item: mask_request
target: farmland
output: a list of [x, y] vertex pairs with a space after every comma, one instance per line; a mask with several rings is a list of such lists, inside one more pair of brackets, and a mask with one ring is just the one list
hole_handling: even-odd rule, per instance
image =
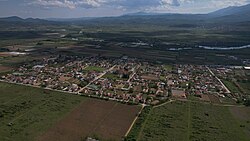
[[[213, 140], [218, 141], [222, 140], [233, 141], [238, 140], [245, 141], [249, 140], [249, 133], [244, 132], [250, 127], [246, 121], [250, 119], [245, 119], [240, 122], [239, 118], [235, 118], [232, 113], [232, 109], [231, 111], [230, 108], [221, 106], [214, 106], [209, 104], [205, 104], [193, 102], [185, 102], [177, 101], [151, 110], [150, 114], [142, 125], [143, 125], [141, 131], [139, 132], [137, 140], [141, 140], [145, 141], [150, 140], [188, 140], [206, 140], [208, 141]], [[248, 110], [243, 110], [242, 114], [245, 118], [244, 114], [249, 113], [249, 108]], [[233, 110], [234, 112], [238, 110]], [[240, 109], [243, 107], [239, 107]]]
[[[78, 141], [87, 136], [102, 137], [106, 139], [112, 138], [120, 140], [124, 136], [140, 108], [141, 107], [135, 106], [136, 107], [116, 103], [107, 101], [103, 101], [62, 93], [29, 87], [12, 84], [2, 83], [1, 81], [0, 86], [0, 141], [10, 140], [13, 141], [17, 140], [22, 141], [45, 140], [49, 138], [54, 139], [63, 139], [74, 138]], [[57, 130], [61, 130], [66, 129], [63, 131], [72, 131], [68, 134], [58, 134]], [[51, 136], [51, 133], [55, 133], [56, 136]], [[75, 130], [79, 130], [79, 132], [74, 132]]]
[[126, 133], [130, 126], [140, 109], [139, 105], [135, 107], [134, 106], [130, 106], [113, 102], [95, 100], [91, 99], [83, 103], [75, 109], [67, 116], [61, 120], [47, 132], [42, 136], [41, 136], [39, 140], [44, 141], [53, 141], [58, 140], [62, 141], [75, 140], [84, 139], [89, 136], [102, 140], [120, 140]]
[[56, 92], [47, 91], [40, 89], [21, 86], [3, 83], [0, 83], [0, 120], [0, 140], [26, 140], [24, 141], [34, 140], [34, 138], [48, 129], [54, 122], [62, 117], [81, 102], [85, 100], [83, 97], [75, 96], [71, 96], [67, 94], [64, 94]]

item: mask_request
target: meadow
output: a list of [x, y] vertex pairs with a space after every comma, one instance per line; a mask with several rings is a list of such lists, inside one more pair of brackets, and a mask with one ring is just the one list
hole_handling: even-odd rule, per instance
[[[146, 118], [145, 122], [143, 122], [140, 130], [134, 139], [143, 141], [160, 140], [168, 141], [175, 140], [192, 141], [197, 140], [212, 141], [210, 140], [219, 141], [223, 140], [232, 141], [239, 140], [244, 141], [248, 141], [250, 138], [249, 129], [249, 125], [248, 123], [250, 119], [247, 115], [250, 115], [250, 109], [245, 107], [235, 107], [244, 110], [232, 110], [233, 107], [215, 106], [210, 104], [206, 104], [198, 102], [182, 101], [176, 101], [157, 108], [153, 108], [150, 113]], [[244, 120], [236, 117], [239, 113], [235, 112], [239, 112], [244, 116]]]
[[63, 93], [55, 92], [34, 88], [4, 83], [0, 82], [0, 140], [4, 141], [9, 140], [30, 141], [34, 139], [52, 126], [57, 120], [61, 118], [69, 112], [80, 103], [85, 100], [85, 98], [77, 96], [67, 94]]
[[[69, 140], [74, 139], [79, 141], [88, 137], [93, 137], [107, 140], [111, 139], [116, 140], [122, 140], [137, 114], [140, 110], [140, 106], [132, 106], [109, 101], [93, 99], [77, 95], [57, 92], [36, 88], [0, 82], [0, 141], [33, 141], [37, 140], [41, 141], [48, 140]], [[59, 133], [66, 132], [63, 134]]]

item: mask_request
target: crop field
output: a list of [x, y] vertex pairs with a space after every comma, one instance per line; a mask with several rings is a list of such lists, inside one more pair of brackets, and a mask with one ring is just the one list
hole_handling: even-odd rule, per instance
[[[248, 141], [250, 138], [246, 130], [249, 130], [249, 116], [243, 115], [246, 111], [241, 112], [244, 117], [247, 117], [247, 120], [245, 119], [241, 121], [240, 119], [235, 117], [232, 113], [239, 111], [237, 110], [232, 110], [228, 107], [219, 106], [215, 106], [208, 104], [204, 104], [197, 102], [186, 102], [176, 101], [178, 102], [173, 102], [160, 107], [154, 108], [151, 110], [145, 121], [141, 126], [141, 130], [138, 134], [137, 140], [145, 141], [154, 140], [180, 140], [191, 141], [195, 140], [214, 141], [219, 141], [223, 140], [232, 141], [238, 140], [243, 141]], [[236, 107], [239, 108], [246, 108], [244, 107]], [[234, 114], [237, 115], [237, 113]]]
[[235, 118], [237, 119], [240, 124], [240, 126], [243, 130], [244, 129], [245, 132], [248, 136], [250, 139], [250, 108], [248, 107], [232, 107], [231, 106], [230, 111]]
[[35, 88], [0, 82], [0, 141], [23, 141], [46, 140], [46, 141], [59, 139], [64, 140], [70, 139], [80, 140], [85, 137], [90, 136], [107, 139], [111, 139], [120, 140], [126, 133], [137, 114], [140, 108], [139, 106], [133, 106], [125, 105], [114, 102], [91, 99], [79, 96]]
[[248, 95], [250, 95], [250, 82], [239, 82], [239, 84], [243, 89], [244, 92]]
[[10, 71], [13, 69], [10, 67], [0, 65], [0, 73]]
[[92, 137], [97, 138], [103, 140], [121, 140], [124, 136], [135, 118], [137, 114], [140, 110], [140, 106], [131, 106], [122, 104], [115, 102], [106, 101], [100, 100], [91, 99], [83, 103], [64, 118], [62, 119], [38, 140], [45, 141], [53, 141], [58, 140], [62, 141], [75, 140], [85, 139], [87, 137]]
[[43, 90], [41, 89], [22, 86], [12, 84], [2, 83], [1, 81], [0, 86], [0, 141], [9, 141], [7, 140], [13, 141], [17, 140], [22, 141], [28, 141], [35, 140], [35, 138], [52, 126], [55, 122], [69, 112], [76, 106], [81, 102], [85, 100], [83, 97], [76, 96], [55, 92]]
[[231, 92], [236, 93], [241, 93], [238, 88], [237, 88], [233, 82], [224, 80], [223, 83], [228, 87]]

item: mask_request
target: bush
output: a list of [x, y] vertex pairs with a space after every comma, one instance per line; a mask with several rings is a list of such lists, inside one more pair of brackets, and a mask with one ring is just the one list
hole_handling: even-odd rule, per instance
[[250, 99], [248, 97], [248, 99], [244, 101], [244, 105], [249, 107], [250, 105]]

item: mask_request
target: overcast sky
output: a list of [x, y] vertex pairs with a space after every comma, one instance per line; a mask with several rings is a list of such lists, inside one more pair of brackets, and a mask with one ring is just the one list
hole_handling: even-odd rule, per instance
[[65, 18], [88, 17], [116, 16], [128, 13], [141, 12], [176, 13], [207, 13], [213, 11], [230, 6], [237, 6], [244, 5], [250, 3], [250, 0], [0, 0], [0, 17], [15, 16], [19, 16], [25, 18], [31, 17], [38, 18]]

